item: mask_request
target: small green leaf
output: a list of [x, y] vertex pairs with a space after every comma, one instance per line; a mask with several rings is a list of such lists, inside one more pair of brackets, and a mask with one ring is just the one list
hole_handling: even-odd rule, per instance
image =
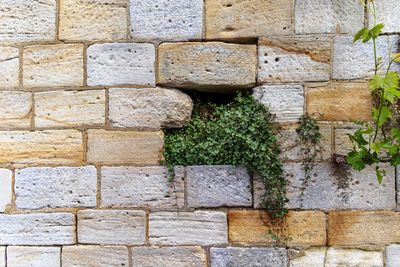
[[362, 29], [358, 32], [355, 34], [353, 42], [354, 43], [361, 39], [363, 39], [367, 36], [369, 31], [368, 28], [364, 28]]
[[364, 158], [368, 152], [364, 150], [359, 150], [361, 151], [353, 151], [348, 154], [346, 159], [348, 164], [350, 164], [353, 168], [354, 169], [359, 171], [363, 170], [366, 166], [366, 165], [363, 159], [365, 159]]
[[380, 23], [376, 25], [370, 30], [369, 29], [369, 34], [372, 38], [376, 39], [379, 35], [380, 34], [381, 34], [383, 27], [384, 29], [384, 24], [382, 23]]
[[392, 113], [389, 107], [385, 106], [382, 106], [381, 109], [381, 113], [380, 111], [379, 118], [378, 117], [377, 121], [379, 127], [383, 126], [391, 117], [392, 115]]
[[383, 180], [384, 176], [384, 173], [383, 172], [379, 167], [378, 165], [376, 168], [377, 181], [378, 179], [379, 184], [381, 184]]

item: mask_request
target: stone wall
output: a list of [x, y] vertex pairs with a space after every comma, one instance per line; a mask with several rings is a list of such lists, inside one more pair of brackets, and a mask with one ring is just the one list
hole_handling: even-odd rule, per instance
[[[359, 28], [372, 22], [359, 0], [60, 0], [1, 0], [0, 8], [0, 267], [31, 266], [35, 267], [108, 266], [269, 266], [273, 267], [400, 266], [400, 214], [397, 210], [397, 181], [394, 168], [387, 167], [387, 176], [382, 185], [378, 185], [372, 168], [360, 173], [340, 168], [329, 162], [332, 155], [347, 153], [350, 144], [346, 134], [354, 130], [353, 120], [369, 120], [372, 102], [366, 80], [373, 65], [370, 45], [352, 44], [352, 36]], [[191, 98], [178, 89], [223, 92], [252, 88], [256, 98], [269, 107], [283, 126], [280, 137], [286, 161], [285, 168], [288, 181], [289, 214], [278, 229], [283, 238], [276, 240], [267, 232], [277, 230], [260, 206], [263, 186], [256, 177], [250, 177], [244, 169], [227, 166], [202, 166], [176, 167], [176, 180], [170, 185], [166, 168], [159, 165], [163, 146], [162, 128], [181, 127], [189, 120], [192, 108]], [[319, 119], [323, 138], [323, 152], [309, 183], [305, 187], [298, 147], [293, 145], [297, 119], [306, 111]], [[400, 30], [400, 2], [396, 0], [379, 0], [377, 4], [380, 19], [387, 25], [386, 34], [378, 40], [378, 50], [387, 55], [388, 40], [398, 43]]]

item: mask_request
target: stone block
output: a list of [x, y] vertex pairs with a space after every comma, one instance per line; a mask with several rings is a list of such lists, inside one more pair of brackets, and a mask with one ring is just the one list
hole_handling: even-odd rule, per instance
[[[377, 12], [376, 13], [377, 19], [377, 23], [383, 23], [385, 26], [383, 30], [384, 33], [400, 33], [400, 26], [398, 22], [400, 19], [400, 14], [396, 11], [400, 10], [400, 2], [396, 0], [383, 0], [381, 1], [376, 1], [375, 4]], [[371, 11], [368, 18], [369, 27], [373, 28], [373, 16]], [[373, 8], [371, 4], [369, 4], [369, 8]]]
[[305, 250], [303, 255], [294, 259], [290, 260], [290, 267], [324, 267], [325, 260], [325, 256], [327, 251], [327, 249], [323, 247], [321, 248], [313, 248]]
[[60, 267], [61, 247], [31, 247], [11, 246], [7, 247], [7, 265], [14, 267], [27, 267], [25, 266], [34, 267], [43, 267], [45, 266]]
[[400, 245], [391, 245], [386, 247], [386, 266], [389, 267], [395, 267], [400, 266]]
[[62, 267], [95, 267], [125, 267], [129, 266], [129, 261], [128, 250], [126, 247], [114, 246], [89, 246], [80, 245], [76, 246], [64, 246], [62, 253]]
[[[18, 48], [10, 47], [0, 47], [0, 87], [17, 87], [19, 84], [19, 52]], [[0, 39], [1, 37], [1, 31], [0, 33]]]
[[25, 129], [29, 128], [31, 124], [32, 110], [32, 94], [29, 92], [7, 91], [0, 91], [0, 129]]
[[5, 169], [0, 169], [0, 213], [4, 212], [6, 210], [7, 206], [11, 204], [12, 200], [12, 189], [13, 185], [12, 184], [12, 180], [13, 174], [11, 170]]
[[352, 249], [346, 249], [336, 248], [330, 247], [327, 252], [325, 265], [326, 267], [349, 266], [375, 267], [384, 267], [382, 252], [378, 251], [367, 251]]

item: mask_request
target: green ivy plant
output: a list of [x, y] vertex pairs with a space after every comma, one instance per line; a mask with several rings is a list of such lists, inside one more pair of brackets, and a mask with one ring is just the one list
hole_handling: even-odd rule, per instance
[[366, 2], [370, 4], [371, 10], [374, 22], [372, 28], [363, 28], [354, 36], [354, 42], [358, 42], [367, 43], [372, 42], [373, 46], [374, 60], [374, 75], [369, 79], [369, 84], [372, 94], [375, 99], [375, 103], [372, 112], [373, 123], [363, 122], [358, 123], [362, 126], [353, 134], [349, 135], [353, 145], [351, 152], [347, 156], [347, 163], [352, 166], [355, 170], [361, 171], [368, 166], [374, 165], [376, 170], [376, 175], [379, 183], [381, 183], [385, 175], [384, 171], [381, 167], [381, 163], [389, 163], [393, 166], [400, 165], [400, 129], [393, 127], [387, 128], [393, 113], [393, 106], [400, 100], [400, 93], [399, 82], [400, 78], [398, 73], [391, 71], [394, 63], [400, 61], [400, 53], [392, 54], [392, 45], [389, 45], [388, 58], [388, 62], [384, 62], [383, 56], [378, 55], [377, 46], [377, 40], [385, 25], [377, 22], [375, 2], [371, 0]]

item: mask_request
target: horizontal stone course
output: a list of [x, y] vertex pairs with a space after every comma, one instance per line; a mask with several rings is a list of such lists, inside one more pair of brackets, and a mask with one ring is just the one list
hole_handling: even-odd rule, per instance
[[0, 213], [4, 212], [6, 210], [7, 206], [11, 204], [12, 200], [12, 186], [13, 188], [12, 181], [13, 173], [11, 170], [5, 169], [0, 169]]
[[65, 267], [91, 266], [102, 267], [125, 267], [129, 267], [129, 261], [128, 250], [126, 247], [114, 246], [93, 246], [80, 245], [76, 246], [64, 246], [62, 250], [62, 266]]
[[9, 246], [7, 249], [7, 265], [15, 267], [23, 267], [27, 266], [34, 267], [38, 267], [49, 266], [60, 267], [61, 247], [27, 247]]
[[17, 87], [19, 84], [19, 52], [18, 48], [5, 46], [0, 48], [0, 87]]
[[378, 251], [367, 251], [352, 249], [345, 249], [330, 247], [327, 252], [325, 264], [326, 267], [349, 266], [377, 267], [384, 267], [382, 252]]
[[27, 129], [31, 126], [32, 110], [32, 94], [29, 92], [7, 91], [0, 91], [0, 128], [5, 130], [10, 129]]

